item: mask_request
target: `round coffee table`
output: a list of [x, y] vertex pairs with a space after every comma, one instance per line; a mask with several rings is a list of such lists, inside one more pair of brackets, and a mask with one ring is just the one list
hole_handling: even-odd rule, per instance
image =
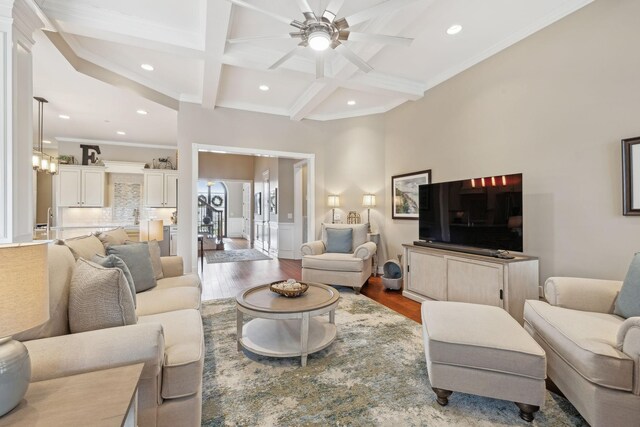
[[[330, 345], [336, 338], [335, 311], [338, 305], [339, 293], [333, 288], [322, 284], [308, 283], [309, 289], [302, 296], [295, 298], [288, 298], [270, 291], [269, 285], [260, 285], [241, 292], [236, 296], [237, 320], [237, 345], [238, 351], [244, 348], [254, 353], [270, 357], [301, 357], [301, 365], [306, 367], [308, 354], [320, 351]], [[244, 313], [254, 318], [243, 325]], [[328, 319], [318, 317], [329, 312]]]

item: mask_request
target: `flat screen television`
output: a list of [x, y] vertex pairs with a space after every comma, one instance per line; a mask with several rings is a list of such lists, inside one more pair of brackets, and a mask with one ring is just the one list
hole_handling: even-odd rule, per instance
[[523, 252], [523, 219], [522, 174], [512, 174], [423, 185], [419, 186], [419, 238], [421, 242], [449, 244], [495, 251], [500, 250]]

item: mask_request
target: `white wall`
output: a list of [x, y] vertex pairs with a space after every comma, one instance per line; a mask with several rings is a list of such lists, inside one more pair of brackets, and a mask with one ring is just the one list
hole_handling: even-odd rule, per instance
[[[637, 20], [640, 15], [640, 2], [633, 0], [597, 1], [592, 4], [433, 89], [420, 101], [403, 105], [386, 115], [385, 146], [385, 181], [387, 197], [390, 201], [390, 177], [396, 174], [432, 168], [434, 182], [519, 172], [524, 173], [524, 252], [540, 257], [541, 281], [552, 275], [568, 275], [622, 279], [634, 253], [640, 250], [640, 217], [623, 217], [621, 211], [621, 139], [640, 135], [639, 107], [640, 31]], [[385, 232], [392, 254], [399, 250], [401, 244], [418, 238], [418, 222], [393, 220], [387, 215]], [[391, 209], [388, 201], [385, 214]]]
[[[152, 167], [153, 159], [157, 159], [161, 157], [170, 157], [175, 167], [176, 153], [176, 148], [164, 149], [140, 147], [131, 147], [116, 145], [103, 144], [97, 143], [100, 148], [101, 153], [96, 156], [103, 160], [125, 161], [138, 162], [143, 162]], [[73, 155], [79, 165], [82, 161], [82, 150], [80, 147], [81, 143], [65, 141], [58, 141], [58, 153], [61, 155]]]

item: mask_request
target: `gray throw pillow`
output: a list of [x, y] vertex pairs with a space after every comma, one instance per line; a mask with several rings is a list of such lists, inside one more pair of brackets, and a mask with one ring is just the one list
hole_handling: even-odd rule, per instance
[[327, 245], [326, 252], [331, 253], [350, 253], [353, 251], [352, 244], [352, 229], [348, 228], [343, 229], [333, 228], [326, 228], [327, 238]]
[[160, 280], [164, 277], [162, 268], [161, 257], [161, 253], [159, 243], [155, 240], [150, 241], [146, 242], [136, 242], [128, 240], [124, 244], [130, 245], [134, 244], [145, 245], [148, 247], [149, 252], [153, 270], [154, 274], [156, 280]]
[[636, 253], [632, 261], [618, 296], [615, 303], [614, 313], [622, 317], [627, 318], [636, 316], [640, 316], [640, 253]]
[[76, 266], [70, 283], [68, 312], [69, 316], [69, 325], [71, 333], [76, 333], [100, 329], [137, 324], [137, 319], [131, 291], [122, 271], [117, 268], [105, 268], [81, 258], [76, 262]]
[[103, 267], [112, 268], [116, 268], [120, 269], [123, 273], [127, 281], [133, 297], [134, 302], [134, 306], [137, 306], [136, 297], [136, 291], [134, 281], [130, 271], [126, 264], [123, 260], [114, 255], [110, 255], [106, 256], [96, 255], [91, 261]]
[[150, 289], [156, 286], [156, 281], [149, 252], [148, 246], [144, 244], [128, 244], [124, 245], [110, 245], [107, 249], [107, 255], [114, 255], [123, 260], [129, 269], [134, 282], [134, 285], [137, 293]]

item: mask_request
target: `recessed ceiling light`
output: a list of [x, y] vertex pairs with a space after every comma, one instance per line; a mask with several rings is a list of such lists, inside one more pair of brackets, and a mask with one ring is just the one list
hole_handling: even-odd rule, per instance
[[60, 114], [59, 117], [61, 119], [67, 120], [70, 119], [70, 116], [64, 114]]
[[135, 112], [137, 112], [137, 114], [143, 115], [147, 115], [148, 113], [147, 111], [140, 109], [139, 109]]
[[51, 141], [49, 140], [43, 140], [42, 142], [45, 144], [51, 144]]
[[447, 34], [452, 35], [458, 34], [462, 29], [462, 26], [458, 24], [454, 24], [447, 29]]
[[354, 100], [349, 100], [348, 102], [347, 100], [347, 105], [352, 106], [356, 105], [356, 101]]
[[117, 131], [116, 133], [119, 135], [126, 135], [126, 132], [122, 131]]
[[154, 69], [154, 67], [152, 65], [148, 64], [144, 63], [146, 64], [141, 64], [141, 68], [147, 71], [153, 71]]
[[264, 84], [263, 84], [259, 86], [259, 89], [262, 91], [269, 91], [270, 89], [270, 87]]

